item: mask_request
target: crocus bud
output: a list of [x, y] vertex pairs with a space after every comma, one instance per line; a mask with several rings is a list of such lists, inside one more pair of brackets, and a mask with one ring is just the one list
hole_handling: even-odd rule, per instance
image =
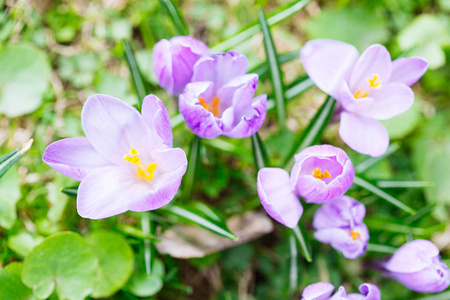
[[332, 284], [323, 282], [319, 282], [310, 285], [305, 288], [302, 294], [302, 300], [381, 300], [381, 295], [379, 290], [374, 284], [365, 283], [359, 286], [359, 290], [361, 294], [354, 293], [352, 294], [348, 294], [343, 286], [340, 287], [336, 293], [332, 297], [331, 295], [335, 287]]
[[438, 247], [428, 240], [415, 240], [405, 244], [396, 251], [390, 259], [383, 266], [388, 275], [410, 289], [417, 292], [432, 293], [440, 292], [446, 289], [450, 283], [450, 275], [449, 268], [441, 261]]
[[306, 148], [295, 156], [295, 164], [291, 172], [291, 185], [297, 194], [303, 197], [309, 203], [326, 203], [337, 199], [344, 195], [352, 184], [354, 177], [354, 169], [352, 164], [346, 153], [342, 149], [329, 145], [319, 145]]
[[344, 195], [343, 197], [329, 203], [325, 204], [316, 211], [313, 222], [313, 225], [316, 230], [315, 235], [316, 239], [324, 243], [328, 243], [337, 250], [342, 252], [345, 257], [350, 259], [354, 259], [364, 254], [369, 240], [369, 233], [367, 228], [363, 221], [365, 214], [365, 206], [361, 203], [352, 198]]
[[153, 70], [160, 86], [166, 89], [167, 93], [171, 95], [177, 95], [181, 93], [186, 85], [186, 84], [190, 82], [193, 74], [193, 67], [200, 57], [209, 54], [209, 48], [202, 42], [188, 36], [178, 36], [169, 40], [163, 39], [156, 43], [153, 49]]

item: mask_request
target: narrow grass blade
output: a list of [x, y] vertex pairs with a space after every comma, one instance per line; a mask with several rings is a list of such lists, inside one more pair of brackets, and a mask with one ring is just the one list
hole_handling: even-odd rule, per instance
[[76, 200], [77, 196], [78, 186], [74, 186], [76, 187], [70, 187], [64, 188], [60, 191], [63, 193], [69, 196], [70, 197], [75, 198]]
[[228, 229], [225, 221], [218, 216], [211, 218], [210, 214], [205, 214], [204, 212], [193, 206], [167, 205], [159, 209], [162, 210], [182, 218], [183, 219], [202, 227], [216, 234], [227, 238], [232, 240], [236, 240], [238, 239], [236, 235]]
[[124, 40], [123, 39], [123, 43], [125, 54], [125, 58], [127, 62], [132, 79], [134, 85], [138, 96], [138, 108], [140, 111], [144, 97], [147, 95], [143, 79], [138, 67], [137, 62], [134, 55], [130, 45], [128, 41]]
[[161, 5], [162, 5], [171, 19], [173, 23], [179, 34], [180, 35], [189, 35], [189, 32], [185, 22], [184, 21], [175, 6], [171, 0], [159, 0]]
[[[151, 273], [152, 261], [153, 257], [151, 247], [151, 243], [150, 239], [144, 239], [144, 260], [145, 268], [147, 276], [150, 276], [152, 272]], [[150, 234], [150, 225], [151, 227], [149, 214], [145, 212], [144, 211], [141, 215], [141, 227], [144, 234]]]
[[424, 228], [420, 227], [412, 227], [408, 225], [394, 223], [387, 220], [383, 218], [369, 217], [370, 218], [365, 218], [364, 223], [372, 230], [379, 230], [385, 232], [401, 233], [424, 237], [429, 237], [433, 234], [445, 230], [446, 224], [437, 224], [437, 225]]
[[271, 33], [262, 9], [258, 9], [258, 15], [260, 24], [263, 35], [264, 41], [264, 46], [268, 63], [269, 63], [271, 79], [273, 87], [276, 104], [278, 125], [283, 129], [285, 128], [286, 124], [286, 110], [284, 96], [284, 88], [280, 66], [278, 61], [278, 57]]
[[289, 153], [285, 160], [285, 168], [290, 168], [294, 161], [294, 154], [295, 154], [310, 146], [315, 144], [320, 141], [323, 133], [332, 116], [336, 102], [332, 97], [328, 96], [325, 102], [317, 112], [306, 128], [301, 134], [297, 136]]
[[377, 181], [376, 184], [379, 188], [423, 188], [432, 187], [434, 186], [434, 182], [428, 181], [396, 181], [393, 180], [389, 181]]
[[[254, 24], [231, 37], [227, 39], [212, 47], [212, 52], [223, 52], [228, 50], [252, 37], [261, 30], [258, 24]], [[288, 18], [296, 13], [306, 6], [306, 5], [313, 0], [295, 0], [282, 7], [267, 18], [267, 22], [268, 26], [274, 25]]]
[[147, 239], [157, 242], [160, 242], [161, 240], [155, 236], [147, 232], [147, 233], [134, 227], [130, 225], [124, 224], [120, 224], [116, 227], [120, 232], [128, 236], [134, 237], [134, 238], [142, 240]]
[[296, 242], [295, 234], [291, 234], [289, 239], [290, 245], [290, 261], [289, 282], [289, 294], [292, 295], [294, 294], [297, 288], [298, 282], [298, 250]]
[[396, 248], [384, 245], [373, 244], [369, 243], [367, 246], [367, 250], [365, 251], [372, 252], [373, 252], [385, 254], [392, 254], [398, 249]]
[[353, 183], [369, 191], [383, 199], [387, 201], [393, 205], [403, 210], [408, 213], [413, 215], [415, 214], [415, 210], [414, 210], [389, 194], [385, 192], [369, 182], [361, 178], [362, 177], [355, 176]]
[[300, 225], [297, 225], [297, 226], [293, 228], [293, 232], [296, 238], [300, 245], [301, 251], [303, 256], [307, 262], [312, 262], [311, 248], [309, 244], [307, 239], [304, 238], [304, 234], [301, 228], [300, 229]]
[[199, 151], [200, 145], [200, 139], [199, 137], [195, 135], [191, 143], [190, 148], [188, 160], [188, 167], [185, 175], [183, 179], [184, 182], [183, 187], [183, 194], [184, 199], [188, 199], [191, 195], [192, 193], [195, 176], [195, 172], [197, 165]]
[[[269, 75], [270, 68], [268, 62], [264, 62], [249, 70], [248, 73], [254, 73], [258, 74], [260, 80], [268, 75]], [[280, 54], [277, 55], [279, 64], [282, 64], [299, 58], [299, 50], [296, 50], [291, 52]]]
[[395, 152], [399, 149], [400, 149], [400, 144], [398, 143], [394, 143], [390, 144], [386, 152], [382, 155], [378, 157], [371, 157], [365, 160], [359, 164], [355, 167], [355, 173], [358, 174], [365, 172], [367, 170], [381, 160], [389, 156]]
[[436, 203], [433, 203], [422, 207], [416, 211], [416, 214], [408, 216], [404, 220], [405, 223], [410, 224], [414, 222], [431, 213], [434, 209], [436, 205]]
[[255, 165], [256, 170], [258, 171], [263, 168], [265, 167], [269, 167], [270, 166], [269, 159], [266, 148], [260, 137], [258, 133], [255, 133], [255, 134], [251, 136], [252, 146]]
[[30, 140], [20, 147], [15, 149], [8, 153], [0, 157], [0, 178], [14, 165], [23, 154], [29, 150], [33, 142], [33, 139], [30, 139]]

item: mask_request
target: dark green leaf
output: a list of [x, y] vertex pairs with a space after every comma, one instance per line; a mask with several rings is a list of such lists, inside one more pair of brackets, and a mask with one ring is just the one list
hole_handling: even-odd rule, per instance
[[371, 157], [365, 160], [359, 164], [355, 167], [355, 173], [359, 174], [364, 172], [377, 163], [381, 160], [387, 157], [395, 152], [400, 148], [400, 144], [398, 143], [391, 143], [388, 148], [386, 152], [382, 155], [378, 157]]
[[183, 206], [177, 205], [167, 205], [159, 209], [168, 212], [181, 218], [188, 221], [200, 226], [216, 234], [223, 236], [232, 240], [238, 240], [237, 236], [229, 230], [226, 224], [225, 220], [216, 215], [216, 218], [211, 218], [210, 213], [206, 214], [201, 210], [195, 207], [195, 205], [187, 205]]
[[289, 168], [292, 166], [294, 159], [294, 154], [298, 153], [306, 148], [319, 142], [324, 131], [328, 123], [332, 116], [336, 102], [331, 96], [328, 96], [325, 102], [317, 112], [310, 122], [307, 127], [295, 140], [292, 148], [285, 160], [285, 168]]
[[[211, 50], [214, 52], [223, 52], [228, 50], [248, 39], [252, 37], [260, 31], [260, 27], [257, 23], [243, 30], [237, 34], [229, 38], [214, 46]], [[312, 0], [303, 0], [299, 1], [295, 0], [286, 5], [287, 6], [282, 7], [270, 16], [267, 20], [268, 27], [274, 25], [288, 18], [296, 13], [306, 6]]]
[[260, 137], [258, 133], [255, 133], [255, 134], [251, 136], [252, 146], [255, 165], [255, 169], [258, 171], [263, 168], [265, 167], [269, 167], [270, 165], [269, 156], [268, 156], [266, 148]]
[[301, 252], [303, 256], [307, 262], [312, 262], [311, 247], [308, 241], [308, 239], [305, 239], [303, 231], [300, 224], [297, 225], [297, 226], [293, 228], [293, 232], [296, 238], [299, 243], [301, 248]]
[[182, 194], [185, 199], [187, 199], [191, 196], [193, 188], [195, 176], [195, 172], [197, 165], [198, 158], [200, 145], [200, 139], [199, 137], [195, 135], [191, 143], [190, 148], [188, 160], [188, 167], [183, 179], [184, 182], [183, 187], [183, 194]]
[[170, 17], [173, 23], [179, 34], [180, 35], [189, 35], [189, 32], [185, 22], [184, 21], [175, 6], [171, 0], [160, 0], [161, 5], [163, 6], [167, 13]]
[[353, 183], [371, 192], [376, 195], [408, 213], [413, 214], [415, 214], [415, 211], [411, 208], [400, 201], [377, 187], [369, 182], [357, 176], [355, 176]]
[[14, 150], [0, 157], [0, 178], [9, 170], [26, 151], [28, 151], [31, 146], [33, 142], [33, 138], [28, 141], [21, 147], [17, 148]]
[[269, 63], [271, 79], [275, 97], [277, 112], [277, 116], [278, 124], [281, 128], [285, 128], [286, 124], [286, 110], [284, 96], [284, 87], [280, 65], [278, 61], [278, 57], [277, 53], [267, 21], [261, 8], [258, 11], [258, 15], [262, 33], [263, 33], [264, 42], [264, 46], [268, 63]]
[[138, 97], [138, 106], [139, 111], [143, 100], [147, 94], [144, 83], [135, 58], [129, 42], [125, 40], [123, 40], [123, 44], [125, 53], [125, 57], [129, 68], [133, 83], [135, 87]]

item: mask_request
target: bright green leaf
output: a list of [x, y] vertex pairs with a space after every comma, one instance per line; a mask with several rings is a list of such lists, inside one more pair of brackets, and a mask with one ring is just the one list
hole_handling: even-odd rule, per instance
[[20, 190], [20, 179], [16, 169], [14, 168], [8, 171], [0, 180], [0, 226], [4, 228], [9, 229], [13, 226], [17, 218], [16, 211], [16, 202], [20, 199], [21, 195]]
[[0, 299], [5, 300], [22, 300], [31, 299], [32, 293], [31, 289], [30, 289], [23, 284], [21, 279], [21, 275], [23, 264], [17, 262], [13, 262], [8, 265], [1, 271], [0, 276]]
[[20, 255], [24, 257], [36, 246], [41, 243], [44, 239], [43, 237], [39, 236], [34, 236], [29, 233], [25, 231], [22, 232], [17, 234], [9, 237], [8, 240], [7, 244], [10, 249], [14, 251]]
[[144, 270], [138, 269], [132, 276], [129, 281], [127, 285], [127, 289], [132, 293], [137, 296], [142, 297], [149, 297], [154, 295], [162, 289], [163, 285], [163, 279], [165, 272], [164, 268], [164, 264], [158, 259], [153, 259], [152, 272], [148, 277]]
[[83, 299], [92, 293], [98, 265], [98, 260], [87, 243], [77, 234], [70, 232], [62, 232], [54, 235], [46, 239], [39, 245], [34, 248], [26, 258], [23, 265], [22, 278], [24, 284], [33, 289], [34, 295], [39, 298], [47, 298], [55, 291], [60, 299], [79, 300]]

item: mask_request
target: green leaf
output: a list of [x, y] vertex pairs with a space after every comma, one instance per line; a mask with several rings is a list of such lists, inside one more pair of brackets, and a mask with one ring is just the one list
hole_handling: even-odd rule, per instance
[[306, 148], [319, 142], [325, 129], [329, 122], [332, 116], [336, 102], [331, 96], [328, 96], [325, 102], [317, 112], [303, 132], [297, 136], [289, 153], [285, 160], [285, 168], [289, 168], [292, 166], [294, 159], [294, 154], [298, 153]]
[[130, 45], [128, 41], [124, 40], [123, 39], [123, 44], [125, 53], [125, 57], [129, 68], [133, 83], [135, 87], [138, 97], [138, 105], [139, 111], [143, 100], [147, 94], [145, 87], [144, 82], [140, 73], [137, 63]]
[[367, 246], [367, 247], [366, 251], [371, 252], [373, 252], [385, 254], [392, 254], [398, 249], [396, 248], [384, 245], [373, 244], [369, 243]]
[[200, 144], [200, 139], [199, 137], [195, 135], [191, 143], [190, 148], [188, 160], [188, 167], [186, 173], [184, 177], [183, 192], [183, 197], [186, 199], [190, 197], [192, 193], [194, 183], [195, 175], [195, 171], [198, 164], [197, 162], [198, 160]]
[[31, 139], [21, 147], [17, 148], [10, 152], [0, 157], [0, 178], [7, 172], [9, 168], [11, 168], [24, 153], [29, 150], [33, 142], [33, 139]]
[[394, 223], [384, 218], [378, 217], [369, 217], [364, 219], [364, 223], [367, 225], [370, 230], [377, 230], [385, 232], [401, 233], [408, 234], [412, 234], [416, 236], [426, 237], [430, 237], [433, 233], [438, 232], [445, 230], [446, 224], [440, 224], [426, 228], [416, 227], [412, 227], [408, 225]]
[[412, 107], [405, 112], [393, 118], [386, 120], [382, 120], [381, 122], [386, 128], [389, 134], [390, 139], [401, 139], [412, 133], [417, 126], [419, 125], [421, 120], [422, 120], [420, 100], [416, 98]]
[[[268, 75], [270, 70], [270, 66], [268, 62], [264, 62], [248, 70], [248, 73], [254, 73], [258, 74], [260, 80]], [[280, 54], [277, 55], [277, 59], [280, 64], [286, 63], [298, 58], [299, 56], [299, 50], [289, 52]]]
[[210, 213], [206, 213], [193, 205], [178, 205], [170, 204], [172, 205], [167, 205], [160, 208], [162, 210], [182, 218], [183, 219], [202, 227], [214, 233], [232, 240], [236, 240], [238, 239], [236, 235], [228, 229], [225, 221], [216, 214], [215, 218], [211, 216]]
[[296, 290], [298, 285], [298, 264], [297, 260], [298, 256], [298, 251], [296, 243], [296, 239], [294, 234], [291, 234], [289, 238], [290, 246], [290, 260], [289, 281], [289, 292], [292, 296]]
[[70, 232], [62, 232], [51, 236], [35, 247], [25, 259], [22, 274], [22, 280], [24, 284], [33, 289], [34, 295], [38, 298], [48, 298], [55, 289], [59, 299], [79, 300], [83, 299], [92, 293], [98, 265], [98, 260], [86, 242], [77, 234]]
[[189, 35], [189, 32], [185, 22], [184, 21], [176, 8], [176, 7], [171, 0], [160, 0], [160, 2], [163, 7], [166, 11], [167, 13], [170, 17], [173, 23], [179, 34], [180, 35]]
[[278, 124], [281, 128], [285, 128], [286, 124], [286, 110], [284, 96], [284, 88], [280, 66], [277, 53], [267, 21], [261, 8], [258, 11], [258, 16], [264, 40], [264, 46], [268, 63], [269, 63], [271, 79], [275, 97], [277, 112], [277, 116]]
[[[214, 52], [223, 52], [228, 50], [248, 39], [252, 37], [259, 32], [261, 28], [258, 23], [243, 30], [237, 34], [225, 40], [210, 49]], [[282, 7], [278, 10], [271, 14], [267, 21], [268, 26], [271, 26], [277, 24], [293, 15], [305, 7], [312, 0], [301, 0], [299, 1], [295, 0]]]
[[400, 144], [398, 143], [391, 143], [388, 148], [384, 154], [378, 157], [371, 157], [365, 160], [359, 164], [354, 168], [356, 174], [359, 174], [364, 172], [377, 163], [395, 152], [399, 149], [400, 149]]
[[0, 276], [0, 299], [7, 300], [22, 300], [31, 299], [32, 294], [32, 290], [27, 287], [22, 283], [21, 276], [23, 265], [22, 263], [14, 262], [9, 264], [1, 271]]
[[355, 176], [353, 183], [371, 192], [381, 198], [387, 201], [393, 205], [401, 209], [410, 214], [415, 214], [415, 211], [411, 208], [389, 194], [385, 192], [369, 182], [361, 178], [362, 177]]
[[16, 204], [21, 197], [20, 186], [20, 179], [16, 169], [12, 168], [3, 178], [0, 179], [0, 226], [4, 228], [9, 229], [13, 226], [17, 218], [16, 209]]
[[433, 187], [434, 183], [430, 181], [401, 181], [389, 180], [387, 181], [377, 181], [376, 184], [379, 188], [420, 188]]
[[126, 284], [132, 273], [134, 266], [134, 253], [126, 240], [122, 238], [122, 236], [116, 233], [107, 231], [97, 231], [86, 237], [86, 242], [90, 245], [91, 249], [97, 257], [99, 263], [95, 280], [94, 281], [94, 289], [92, 295], [93, 298], [104, 298], [112, 296], [114, 294]]
[[312, 262], [311, 247], [308, 240], [304, 236], [304, 234], [300, 224], [297, 225], [297, 226], [293, 228], [293, 232], [296, 238], [300, 245], [301, 251], [301, 252], [303, 256], [307, 262]]
[[127, 288], [130, 292], [136, 296], [141, 297], [149, 297], [154, 295], [162, 289], [163, 285], [163, 279], [165, 272], [164, 268], [164, 264], [158, 259], [154, 259], [152, 267], [152, 273], [149, 277], [143, 270], [139, 269], [133, 274], [128, 283]]
[[269, 167], [270, 166], [270, 162], [268, 154], [265, 146], [258, 133], [255, 133], [255, 134], [251, 136], [252, 145], [254, 160], [255, 165], [255, 169], [258, 171], [263, 168], [265, 167]]
[[251, 161], [253, 158], [253, 154], [246, 149], [244, 149], [235, 144], [223, 139], [224, 138], [217, 137], [219, 138], [209, 139], [203, 139], [202, 142], [203, 145], [225, 152], [229, 153], [241, 158]]
[[42, 103], [44, 94], [49, 86], [50, 66], [47, 54], [43, 51], [30, 44], [24, 43], [8, 44], [0, 50], [0, 114], [4, 114], [8, 117], [14, 117], [30, 113], [39, 108]]
[[34, 236], [29, 233], [25, 231], [22, 232], [17, 234], [9, 237], [8, 240], [7, 244], [9, 248], [20, 255], [24, 257], [36, 246], [41, 243], [44, 239], [43, 237], [39, 236]]

